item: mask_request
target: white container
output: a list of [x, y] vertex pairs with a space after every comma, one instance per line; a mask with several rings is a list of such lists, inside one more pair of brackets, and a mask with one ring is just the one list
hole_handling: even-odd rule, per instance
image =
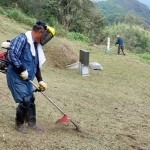
[[89, 65], [91, 69], [96, 70], [103, 70], [103, 66], [97, 62], [91, 62]]
[[1, 45], [2, 48], [8, 49], [10, 46], [10, 42], [2, 42]]
[[89, 66], [84, 66], [84, 64], [81, 64], [81, 61], [79, 64], [79, 71], [82, 76], [90, 76], [89, 73]]

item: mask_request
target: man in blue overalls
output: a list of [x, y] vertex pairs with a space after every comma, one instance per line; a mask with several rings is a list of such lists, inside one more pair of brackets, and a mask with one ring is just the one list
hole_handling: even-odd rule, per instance
[[51, 27], [47, 25], [44, 21], [38, 21], [33, 27], [32, 31], [28, 31], [24, 34], [21, 34], [16, 37], [11, 41], [10, 46], [8, 52], [8, 60], [12, 63], [8, 66], [7, 73], [7, 83], [9, 88], [16, 103], [18, 103], [18, 106], [16, 110], [16, 127], [17, 131], [24, 133], [25, 132], [24, 123], [27, 122], [29, 127], [36, 130], [40, 130], [36, 125], [36, 113], [35, 98], [33, 92], [33, 87], [29, 80], [33, 80], [36, 76], [39, 84], [39, 88], [43, 91], [47, 89], [47, 85], [43, 80], [41, 75], [41, 71], [40, 69], [45, 61], [45, 56], [42, 47], [44, 45], [51, 39], [52, 39], [55, 34], [55, 30]]
[[118, 44], [118, 56], [120, 53], [120, 48], [122, 51], [123, 55], [125, 55], [124, 50], [124, 48], [123, 43], [124, 45], [123, 40], [119, 35], [117, 35], [117, 39], [116, 44]]

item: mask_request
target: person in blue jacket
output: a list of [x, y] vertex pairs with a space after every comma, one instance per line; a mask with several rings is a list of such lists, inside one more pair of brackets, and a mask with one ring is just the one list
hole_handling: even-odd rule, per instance
[[124, 50], [124, 42], [122, 38], [118, 35], [117, 34], [117, 39], [116, 44], [118, 44], [118, 55], [120, 55], [120, 50], [122, 50], [123, 55], [125, 55]]
[[39, 88], [43, 91], [47, 89], [47, 84], [43, 81], [41, 73], [41, 68], [43, 64], [46, 60], [42, 47], [44, 45], [51, 39], [52, 39], [55, 34], [55, 29], [49, 26], [43, 21], [38, 21], [33, 27], [32, 31], [28, 31], [24, 34], [21, 34], [11, 40], [9, 49], [8, 50], [8, 60], [11, 62], [7, 70], [7, 83], [10, 90], [15, 101], [18, 105], [16, 111], [16, 120], [15, 118], [17, 132], [18, 131], [24, 133], [25, 131], [24, 123], [27, 122], [29, 127], [36, 130], [40, 130], [41, 129], [36, 126], [36, 111], [35, 98], [33, 92], [33, 85], [31, 84], [29, 80], [33, 81], [35, 77], [36, 77], [39, 84]]

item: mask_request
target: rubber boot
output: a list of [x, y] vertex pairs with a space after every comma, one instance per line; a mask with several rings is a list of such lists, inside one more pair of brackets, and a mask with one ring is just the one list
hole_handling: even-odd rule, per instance
[[22, 103], [20, 103], [17, 108], [16, 111], [16, 120], [15, 118], [16, 125], [16, 129], [18, 132], [25, 133], [24, 123], [25, 117], [27, 112], [25, 108], [24, 108]]
[[120, 55], [120, 46], [118, 46], [118, 55]]
[[31, 103], [30, 106], [30, 108], [27, 113], [28, 117], [27, 121], [28, 119], [28, 127], [36, 131], [42, 131], [43, 133], [43, 130], [41, 128], [37, 127], [36, 122], [36, 107], [34, 103]]
[[123, 46], [121, 47], [123, 55], [125, 55], [124, 51], [124, 47]]

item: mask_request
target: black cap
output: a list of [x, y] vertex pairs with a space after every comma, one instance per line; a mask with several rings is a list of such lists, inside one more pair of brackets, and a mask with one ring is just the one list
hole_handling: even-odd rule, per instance
[[40, 20], [38, 21], [37, 21], [33, 28], [36, 29], [34, 28], [39, 29], [45, 29], [46, 25], [48, 25], [45, 21], [41, 20]]

